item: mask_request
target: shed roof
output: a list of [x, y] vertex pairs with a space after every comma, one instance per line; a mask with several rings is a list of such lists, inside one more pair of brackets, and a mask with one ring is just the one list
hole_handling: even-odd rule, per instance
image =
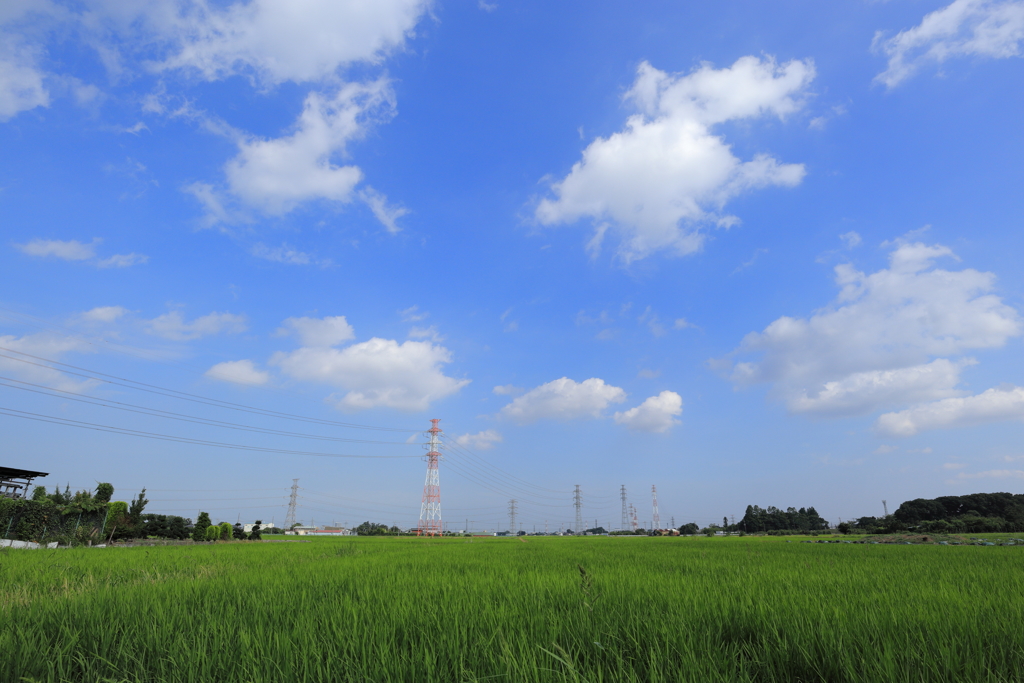
[[0, 466], [0, 478], [27, 478], [46, 477], [49, 473], [34, 471], [20, 469]]

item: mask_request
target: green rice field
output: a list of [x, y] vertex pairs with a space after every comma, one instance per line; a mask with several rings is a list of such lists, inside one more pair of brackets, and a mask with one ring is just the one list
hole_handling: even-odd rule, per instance
[[0, 681], [417, 681], [1024, 681], [1024, 547], [810, 544], [780, 538], [348, 538], [296, 542], [226, 543], [157, 547], [0, 551]]

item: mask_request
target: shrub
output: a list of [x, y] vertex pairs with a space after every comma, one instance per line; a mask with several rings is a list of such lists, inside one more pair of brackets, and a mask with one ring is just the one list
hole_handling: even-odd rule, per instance
[[220, 531], [219, 540], [223, 540], [226, 541], [231, 539], [233, 529], [231, 524], [227, 522], [222, 522], [218, 527]]
[[121, 501], [114, 501], [109, 503], [103, 533], [104, 537], [112, 538], [120, 528], [122, 531], [122, 538], [130, 523], [130, 519], [128, 513], [128, 503]]
[[221, 529], [219, 525], [211, 525], [206, 528], [205, 533], [205, 541], [216, 541], [220, 539]]

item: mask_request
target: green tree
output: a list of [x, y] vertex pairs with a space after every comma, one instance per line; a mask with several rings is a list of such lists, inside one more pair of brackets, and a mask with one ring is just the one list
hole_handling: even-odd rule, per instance
[[241, 524], [237, 523], [232, 527], [232, 535], [235, 540], [246, 540], [247, 537]]
[[231, 539], [232, 535], [232, 525], [227, 522], [223, 522], [219, 525], [220, 533], [220, 540], [226, 541]]
[[49, 497], [44, 486], [39, 485], [34, 487], [32, 495], [31, 500], [35, 502], [40, 502], [47, 501]]
[[250, 536], [250, 540], [261, 540], [261, 520], [256, 520], [251, 530]]
[[198, 542], [206, 540], [206, 529], [211, 526], [211, 521], [208, 513], [204, 512], [200, 512], [192, 532], [192, 540]]
[[149, 501], [145, 497], [146, 488], [144, 487], [137, 497], [132, 500], [128, 513], [133, 525], [139, 525], [144, 508]]
[[94, 498], [95, 501], [101, 503], [109, 503], [114, 492], [114, 487], [108, 483], [99, 483], [97, 486]]
[[206, 528], [205, 533], [205, 540], [211, 542], [219, 540], [220, 536], [221, 530], [219, 525], [211, 525]]
[[128, 504], [123, 501], [113, 501], [108, 504], [108, 511], [106, 517], [106, 523], [104, 529], [104, 536], [113, 539], [124, 538], [130, 536], [130, 518], [128, 514]]

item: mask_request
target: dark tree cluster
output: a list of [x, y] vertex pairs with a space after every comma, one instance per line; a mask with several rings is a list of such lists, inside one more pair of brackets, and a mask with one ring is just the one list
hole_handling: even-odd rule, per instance
[[726, 531], [743, 531], [749, 533], [766, 533], [782, 531], [796, 531], [803, 532], [825, 530], [829, 529], [829, 523], [818, 514], [814, 507], [801, 508], [797, 509], [792, 507], [782, 510], [773, 506], [763, 509], [755, 505], [747, 506], [745, 516], [736, 524], [725, 527]]
[[389, 527], [385, 524], [381, 524], [365, 521], [356, 528], [357, 535], [364, 536], [397, 535], [402, 531], [396, 526]]
[[916, 499], [902, 503], [892, 516], [893, 520], [892, 526], [935, 533], [978, 533], [1012, 531], [1024, 531], [1024, 494], [998, 493], [978, 493], [961, 496], [944, 496], [933, 499]]

